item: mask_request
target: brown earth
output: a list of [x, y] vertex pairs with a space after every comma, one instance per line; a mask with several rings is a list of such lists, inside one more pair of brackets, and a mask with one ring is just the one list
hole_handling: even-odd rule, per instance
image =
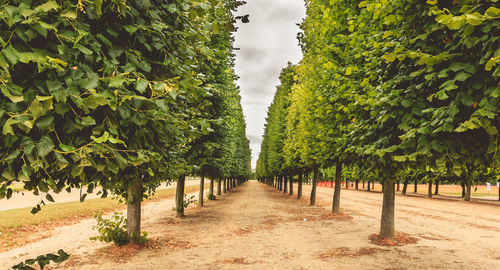
[[[129, 245], [121, 248], [91, 241], [93, 220], [86, 220], [74, 225], [57, 229], [58, 233], [51, 237], [16, 250], [0, 254], [0, 265], [12, 265], [28, 257], [39, 255], [41, 251], [55, 251], [61, 247], [72, 255], [69, 261], [46, 269], [274, 269], [498, 269], [500, 262], [500, 207], [495, 206], [452, 201], [432, 200], [423, 198], [397, 196], [396, 201], [396, 228], [403, 236], [417, 238], [417, 243], [398, 246], [381, 246], [370, 243], [370, 236], [378, 231], [380, 220], [382, 194], [342, 189], [341, 204], [343, 216], [331, 216], [329, 212], [333, 190], [329, 188], [318, 188], [317, 206], [308, 206], [306, 200], [298, 200], [257, 182], [249, 182], [214, 201], [208, 201], [203, 208], [191, 207], [186, 210], [187, 217], [178, 220], [170, 209], [173, 205], [173, 200], [165, 200], [148, 204], [144, 207], [143, 217], [144, 223], [143, 230], [148, 231], [151, 241], [143, 247]], [[304, 186], [304, 194], [309, 195], [310, 186]]]

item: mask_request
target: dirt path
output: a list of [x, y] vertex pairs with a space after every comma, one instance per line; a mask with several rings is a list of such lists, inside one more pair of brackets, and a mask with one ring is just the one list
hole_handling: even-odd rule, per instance
[[[354, 219], [338, 220], [328, 215], [331, 201], [332, 189], [319, 187], [317, 200], [318, 206], [311, 207], [303, 200], [298, 200], [257, 182], [249, 182], [214, 201], [207, 202], [204, 208], [188, 207], [185, 219], [176, 219], [170, 209], [173, 200], [160, 201], [144, 208], [144, 230], [150, 232], [148, 247], [141, 250], [126, 248], [119, 249], [87, 240], [92, 221], [86, 221], [76, 225], [60, 228], [62, 234], [30, 245], [49, 251], [64, 248], [73, 255], [69, 261], [52, 269], [432, 269], [497, 269], [500, 264], [500, 208], [492, 206], [430, 200], [418, 198], [397, 198], [396, 218], [396, 228], [421, 239], [417, 244], [395, 247], [380, 247], [369, 243], [368, 236], [378, 231], [382, 194], [342, 190], [342, 209]], [[20, 259], [9, 259], [4, 254], [0, 254], [1, 266]], [[304, 186], [304, 194], [308, 196], [309, 186]]]

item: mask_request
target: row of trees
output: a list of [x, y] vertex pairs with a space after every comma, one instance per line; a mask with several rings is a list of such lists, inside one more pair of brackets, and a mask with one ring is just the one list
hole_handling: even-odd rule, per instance
[[315, 187], [319, 168], [335, 167], [336, 181], [332, 211], [338, 214], [340, 203], [340, 184], [343, 165], [355, 172], [357, 178], [380, 181], [385, 185], [379, 238], [394, 239], [394, 184], [396, 178], [405, 179], [412, 177], [435, 179], [446, 178], [466, 185], [466, 199], [469, 200], [473, 178], [486, 175], [497, 175], [500, 161], [498, 140], [500, 97], [499, 75], [500, 49], [500, 12], [497, 1], [405, 0], [390, 1], [382, 0], [334, 0], [330, 1], [310, 0], [307, 4], [307, 17], [301, 25], [303, 32], [299, 35], [304, 57], [298, 65], [285, 68], [281, 76], [282, 82], [270, 108], [261, 152], [257, 165], [257, 176], [265, 182], [277, 177], [301, 174], [306, 171], [313, 171], [313, 190], [310, 203], [314, 205]]
[[[140, 208], [142, 199], [153, 194], [161, 183], [177, 180], [177, 210], [179, 215], [183, 215], [185, 175], [196, 175], [213, 179], [228, 178], [244, 180], [250, 176], [250, 152], [240, 103], [239, 90], [235, 83], [232, 34], [235, 30], [233, 13], [242, 1], [202, 0], [168, 1], [146, 0], [33, 1], [13, 0], [0, 6], [0, 125], [2, 129], [0, 144], [0, 198], [12, 196], [11, 184], [22, 180], [25, 188], [37, 194], [46, 193], [46, 200], [53, 201], [49, 192], [86, 186], [89, 193], [97, 186], [102, 187], [102, 195], [106, 196], [109, 192], [124, 199], [128, 203], [127, 226], [129, 236], [134, 240], [140, 235]], [[40, 210], [39, 205], [33, 209], [33, 214]]]

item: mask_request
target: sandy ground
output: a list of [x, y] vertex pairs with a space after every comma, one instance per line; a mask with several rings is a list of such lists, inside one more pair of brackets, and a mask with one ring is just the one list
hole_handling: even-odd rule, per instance
[[[31, 192], [15, 192], [9, 200], [4, 199], [0, 200], [0, 211], [12, 209], [24, 208], [29, 207], [34, 207], [43, 199], [46, 204], [53, 204], [45, 199], [45, 194], [35, 195]], [[59, 203], [76, 201], [80, 200], [80, 189], [74, 189], [69, 192], [63, 191], [57, 194], [53, 193], [50, 193], [56, 202], [53, 203]], [[93, 193], [87, 195], [86, 199], [100, 198], [100, 195], [96, 194], [102, 189], [96, 188]], [[176, 182], [171, 182], [168, 186], [164, 184], [159, 187], [158, 189], [176, 188], [175, 187]], [[200, 180], [190, 180], [186, 182], [186, 186], [198, 185]], [[82, 190], [85, 192], [85, 188]]]
[[177, 219], [170, 210], [173, 204], [172, 199], [146, 204], [143, 215], [144, 223], [143, 229], [149, 232], [151, 241], [147, 248], [136, 250], [133, 256], [128, 251], [123, 257], [117, 256], [117, 248], [87, 240], [92, 234], [92, 220], [86, 220], [76, 225], [58, 228], [58, 233], [52, 237], [15, 250], [0, 254], [0, 265], [10, 265], [24, 258], [63, 248], [72, 255], [69, 261], [49, 269], [284, 269], [500, 269], [500, 207], [487, 205], [397, 196], [396, 201], [396, 229], [419, 238], [419, 243], [393, 247], [381, 247], [370, 243], [368, 239], [371, 234], [378, 232], [382, 198], [382, 194], [342, 189], [341, 205], [343, 212], [353, 217], [347, 220], [335, 219], [328, 215], [333, 190], [329, 188], [318, 188], [317, 206], [308, 206], [307, 202], [310, 186], [304, 186], [304, 200], [299, 200], [258, 182], [249, 182], [214, 201], [207, 202], [203, 208], [191, 207], [186, 210], [187, 218]]

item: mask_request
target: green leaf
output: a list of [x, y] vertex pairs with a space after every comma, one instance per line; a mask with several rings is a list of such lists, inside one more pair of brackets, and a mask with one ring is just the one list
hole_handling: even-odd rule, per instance
[[140, 79], [139, 79], [136, 81], [135, 88], [138, 92], [142, 94], [143, 92], [144, 94], [148, 86], [148, 81]]
[[131, 34], [135, 33], [138, 29], [138, 28], [132, 25], [126, 25], [124, 26], [123, 26], [126, 31], [130, 34]]
[[115, 76], [111, 78], [108, 86], [114, 88], [119, 88], [123, 86], [123, 84], [127, 79], [123, 76]]
[[83, 81], [82, 86], [83, 88], [88, 90], [92, 89], [96, 89], [98, 87], [99, 79], [97, 78], [88, 78]]
[[90, 55], [94, 53], [91, 50], [79, 43], [78, 43], [74, 45], [74, 48], [78, 49], [80, 51], [85, 54]]
[[500, 16], [500, 9], [492, 6], [493, 7], [490, 7], [486, 10], [485, 15], [492, 17], [496, 17]]
[[85, 126], [89, 126], [97, 124], [96, 123], [96, 122], [92, 117], [88, 116], [81, 118], [81, 124]]
[[103, 135], [99, 137], [91, 136], [91, 139], [97, 143], [102, 143], [107, 142], [110, 135], [106, 130]]
[[53, 150], [55, 146], [51, 138], [47, 135], [46, 135], [42, 137], [36, 147], [37, 151], [37, 153], [40, 157], [44, 157], [48, 155]]
[[46, 196], [47, 200], [51, 202], [55, 202], [53, 198], [50, 194], [47, 193]]
[[57, 3], [56, 1], [48, 1], [46, 3], [36, 7], [35, 9], [36, 11], [40, 11], [47, 12], [53, 10], [58, 10], [60, 7]]
[[14, 118], [9, 118], [5, 123], [3, 127], [2, 134], [5, 135], [9, 134], [13, 136], [15, 135], [13, 130], [12, 126], [19, 123], [19, 120], [13, 119]]
[[96, 14], [99, 18], [102, 14], [102, 6], [103, 0], [93, 0], [95, 11]]
[[75, 150], [76, 148], [72, 146], [64, 144], [60, 143], [62, 144], [59, 144], [59, 148], [63, 151], [66, 152], [70, 152]]
[[69, 19], [76, 19], [77, 17], [77, 11], [74, 9], [68, 9], [66, 10], [62, 12], [61, 11], [61, 16]]

